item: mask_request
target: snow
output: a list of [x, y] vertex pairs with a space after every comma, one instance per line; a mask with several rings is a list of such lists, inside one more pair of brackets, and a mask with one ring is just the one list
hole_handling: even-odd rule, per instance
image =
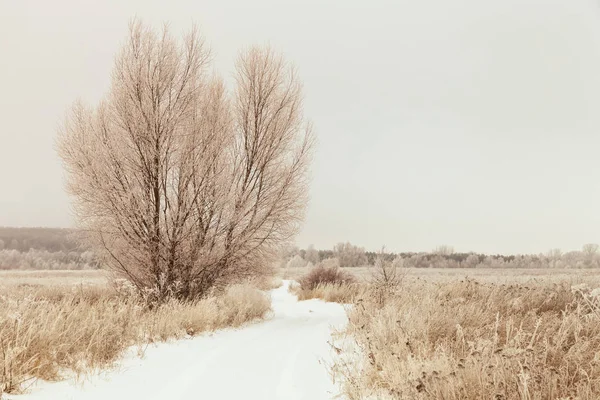
[[93, 374], [82, 381], [71, 379], [59, 382], [37, 382], [28, 394], [6, 396], [11, 400], [61, 400], [152, 399], [169, 400], [198, 398], [215, 400], [224, 399], [265, 400], [275, 399], [298, 400], [317, 400], [333, 398], [338, 392], [328, 373], [326, 366], [331, 360], [332, 351], [328, 343], [331, 339], [331, 329], [342, 327], [347, 321], [344, 307], [338, 304], [313, 300], [298, 302], [296, 297], [288, 292], [290, 281], [285, 281], [282, 287], [271, 291], [273, 317], [267, 321], [251, 325], [235, 330], [226, 330], [195, 338], [156, 345], [147, 348], [143, 358], [136, 357], [133, 351], [121, 361], [116, 369]]

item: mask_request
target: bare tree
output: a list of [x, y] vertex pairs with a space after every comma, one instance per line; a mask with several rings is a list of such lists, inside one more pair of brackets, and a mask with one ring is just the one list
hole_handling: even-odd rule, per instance
[[314, 245], [310, 244], [312, 245], [309, 245], [305, 252], [305, 254], [304, 259], [308, 262], [312, 263], [314, 265], [318, 264], [320, 261], [319, 253], [318, 252], [314, 247]]
[[297, 232], [306, 203], [306, 176], [312, 142], [310, 126], [303, 120], [301, 86], [293, 69], [271, 50], [254, 48], [243, 53], [238, 60], [235, 91], [230, 95], [220, 79], [208, 75], [209, 50], [195, 29], [180, 44], [165, 27], [159, 35], [137, 22], [132, 22], [128, 40], [115, 62], [109, 95], [94, 109], [75, 104], [59, 136], [59, 152], [68, 171], [68, 189], [75, 199], [75, 211], [87, 241], [108, 267], [126, 276], [141, 291], [152, 291], [160, 301], [168, 296], [191, 299], [202, 295], [210, 288], [260, 273], [270, 264], [279, 246]]
[[295, 255], [294, 257], [289, 260], [286, 266], [288, 268], [303, 268], [307, 266], [307, 261], [303, 259], [300, 255]]
[[582, 251], [584, 260], [584, 264], [586, 268], [592, 268], [598, 266], [598, 251], [600, 247], [598, 244], [593, 243], [589, 243], [582, 246]]
[[366, 265], [368, 263], [364, 248], [353, 245], [348, 242], [344, 243], [339, 243], [334, 246], [333, 251], [335, 257], [338, 258], [341, 267], [358, 267]]
[[399, 265], [400, 263], [395, 260], [393, 261], [388, 260], [385, 255], [385, 247], [378, 252], [370, 280], [373, 290], [374, 299], [381, 305], [385, 304], [386, 301], [389, 296], [399, 290], [406, 280], [407, 270]]
[[453, 247], [445, 245], [442, 245], [435, 248], [432, 253], [438, 255], [444, 256], [448, 256], [454, 253], [454, 251]]
[[480, 262], [480, 258], [478, 255], [474, 254], [469, 254], [463, 263], [464, 267], [469, 268], [475, 268]]
[[548, 265], [548, 267], [553, 268], [557, 268], [561, 266], [562, 265], [562, 261], [563, 255], [561, 250], [557, 248], [548, 251], [546, 256]]

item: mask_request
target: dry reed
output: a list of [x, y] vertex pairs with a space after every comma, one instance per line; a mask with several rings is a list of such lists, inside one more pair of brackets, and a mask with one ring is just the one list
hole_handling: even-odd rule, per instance
[[106, 287], [42, 287], [20, 286], [4, 290], [0, 296], [0, 392], [19, 392], [27, 382], [37, 379], [58, 380], [71, 373], [82, 374], [92, 369], [110, 367], [128, 347], [193, 335], [222, 328], [239, 326], [249, 321], [264, 317], [270, 309], [270, 301], [267, 295], [248, 285], [233, 285], [220, 294], [189, 303], [172, 300], [158, 307], [149, 307], [132, 295], [122, 285], [116, 291]]
[[382, 300], [379, 293], [365, 292], [349, 312], [349, 325], [339, 336], [343, 349], [332, 369], [335, 376], [342, 381], [345, 395], [350, 399], [492, 399], [497, 400], [600, 399], [600, 291], [561, 283], [529, 285], [517, 284], [483, 284], [473, 280], [437, 284], [416, 280], [399, 288]]

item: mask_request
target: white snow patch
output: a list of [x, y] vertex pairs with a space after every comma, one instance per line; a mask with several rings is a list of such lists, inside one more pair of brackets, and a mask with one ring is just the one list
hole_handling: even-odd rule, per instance
[[116, 369], [93, 374], [82, 381], [71, 379], [59, 382], [37, 382], [27, 394], [5, 396], [10, 400], [73, 400], [142, 399], [146, 400], [209, 399], [213, 400], [226, 399], [265, 400], [275, 399], [298, 400], [318, 400], [332, 399], [339, 391], [331, 380], [324, 363], [331, 362], [331, 350], [328, 344], [332, 328], [342, 328], [347, 321], [343, 305], [315, 300], [299, 302], [288, 290], [290, 282], [285, 280], [283, 287], [271, 291], [273, 318], [264, 322], [247, 326], [237, 330], [226, 330], [190, 339], [150, 346], [146, 351], [144, 358], [138, 358], [131, 352], [118, 365]]

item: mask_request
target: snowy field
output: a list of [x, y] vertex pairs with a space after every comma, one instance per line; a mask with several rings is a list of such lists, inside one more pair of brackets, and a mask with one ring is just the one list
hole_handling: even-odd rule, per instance
[[329, 375], [326, 366], [330, 361], [332, 353], [329, 343], [332, 328], [341, 328], [346, 322], [346, 316], [343, 306], [318, 300], [298, 302], [295, 296], [288, 292], [289, 281], [285, 281], [283, 286], [272, 291], [273, 317], [267, 321], [251, 325], [235, 330], [225, 330], [204, 336], [148, 347], [143, 358], [136, 357], [134, 350], [112, 370], [94, 374], [78, 380], [72, 379], [59, 382], [37, 382], [25, 395], [7, 395], [8, 400], [72, 400], [142, 399], [146, 400], [209, 399], [213, 400], [224, 399], [266, 400], [274, 399], [299, 400], [323, 400], [333, 398], [338, 392]]

